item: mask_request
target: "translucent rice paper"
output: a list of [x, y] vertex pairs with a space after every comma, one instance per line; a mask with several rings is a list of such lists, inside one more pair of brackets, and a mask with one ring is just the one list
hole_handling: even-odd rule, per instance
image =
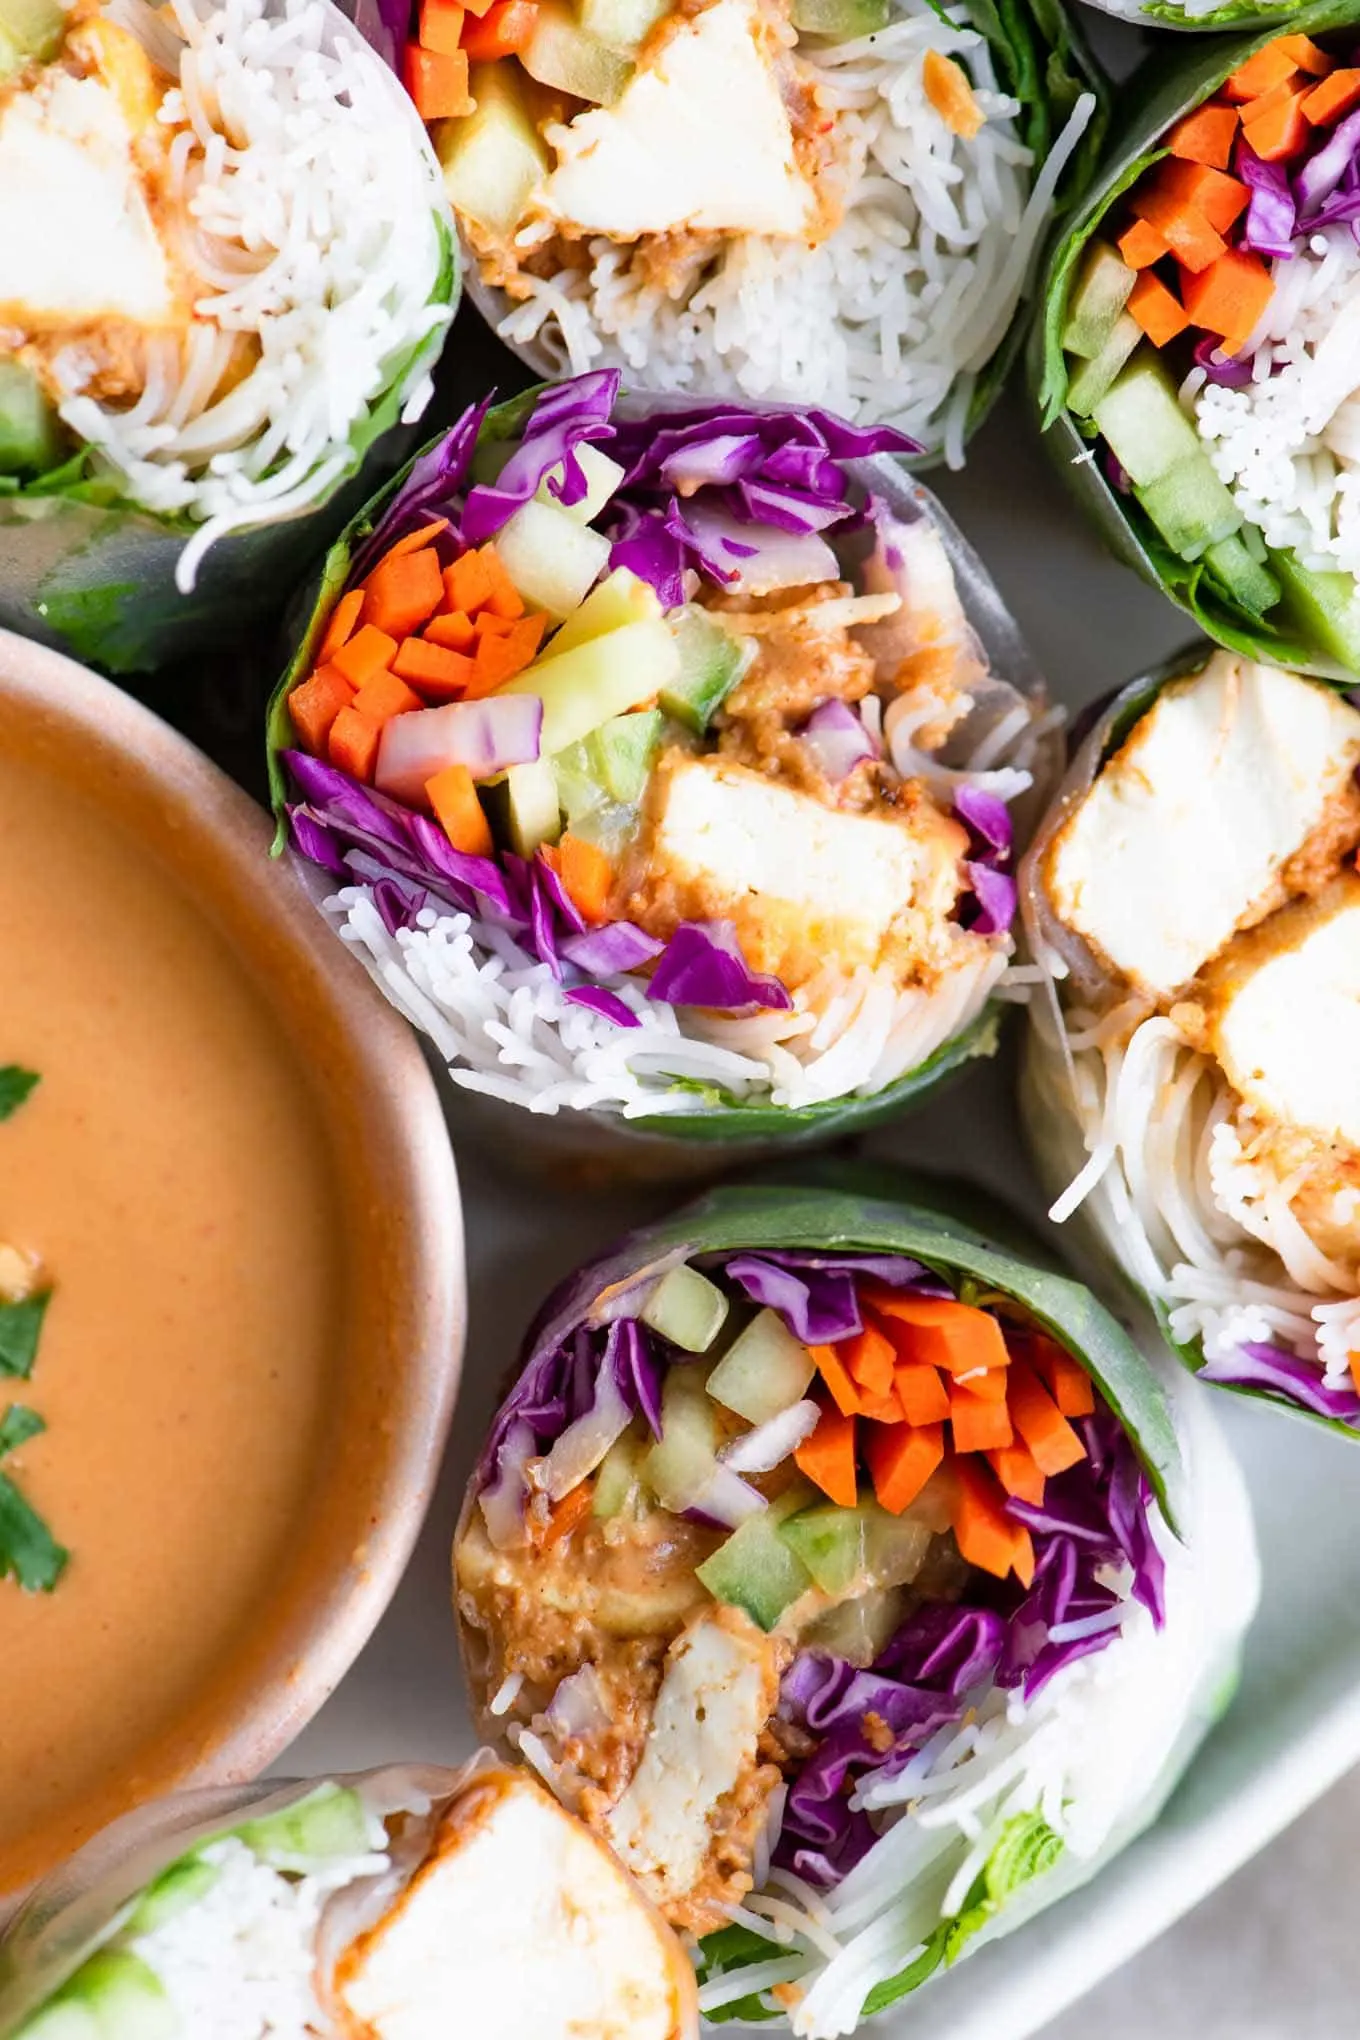
[[[84, 479], [49, 492], [31, 485], [0, 495], [0, 625], [117, 674], [148, 671], [186, 655], [224, 648], [275, 604], [407, 453], [412, 430], [401, 429], [402, 411], [434, 368], [448, 330], [447, 322], [393, 364], [391, 386], [350, 433], [351, 471], [312, 507], [221, 537], [200, 564], [192, 594], [180, 594], [174, 577], [183, 547], [201, 526], [183, 517], [160, 517], [113, 497], [109, 481]], [[436, 198], [441, 176], [428, 139], [403, 92], [391, 90], [391, 146], [426, 158]], [[456, 307], [459, 288], [457, 250], [450, 234], [431, 302]], [[328, 45], [364, 42], [340, 10], [326, 0]], [[270, 14], [282, 12], [283, 0], [268, 0]]]

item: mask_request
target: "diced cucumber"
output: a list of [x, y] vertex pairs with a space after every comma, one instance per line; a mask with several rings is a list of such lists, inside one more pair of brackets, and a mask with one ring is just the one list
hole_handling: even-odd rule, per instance
[[524, 693], [537, 695], [545, 704], [540, 744], [546, 759], [586, 736], [603, 723], [649, 702], [673, 682], [680, 664], [674, 639], [663, 621], [636, 622], [558, 653], [551, 644], [548, 655], [498, 691], [503, 694]]
[[554, 657], [590, 640], [622, 628], [629, 623], [659, 620], [662, 614], [660, 601], [652, 587], [625, 567], [613, 571], [588, 594], [580, 607], [568, 616], [546, 648], [544, 657]]
[[550, 759], [543, 757], [536, 761], [512, 767], [505, 778], [505, 804], [506, 830], [512, 849], [522, 857], [529, 858], [542, 843], [555, 843], [562, 832], [557, 780]]
[[579, 822], [605, 804], [608, 797], [594, 769], [586, 741], [579, 741], [560, 752], [551, 760], [559, 803], [565, 814], [568, 828], [575, 830]]
[[766, 1508], [747, 1518], [695, 1573], [715, 1599], [741, 1608], [766, 1632], [773, 1629], [787, 1608], [812, 1586], [811, 1575], [781, 1533], [785, 1520], [805, 1505], [810, 1489], [799, 1482]]
[[611, 105], [622, 95], [634, 68], [630, 60], [579, 24], [570, 8], [560, 4], [560, 0], [539, 0], [534, 32], [519, 61], [530, 76], [541, 83], [597, 105]]
[[818, 36], [833, 41], [845, 41], [881, 31], [887, 26], [890, 16], [889, 0], [794, 0], [791, 19], [798, 33]]
[[668, 619], [679, 654], [679, 668], [673, 680], [658, 694], [664, 712], [700, 735], [740, 678], [748, 659], [742, 642], [690, 604]]
[[755, 1425], [763, 1424], [803, 1399], [815, 1372], [815, 1363], [808, 1349], [789, 1331], [775, 1310], [763, 1309], [741, 1332], [707, 1379], [707, 1394]]
[[583, 29], [613, 49], [633, 53], [646, 39], [654, 27], [671, 12], [671, 0], [581, 0], [580, 19]]
[[129, 1952], [104, 1948], [88, 1958], [51, 2001], [9, 2036], [9, 2040], [175, 2040], [180, 2028], [176, 2012], [159, 1979], [145, 1962]]
[[127, 1933], [134, 1935], [150, 1933], [203, 1897], [216, 1882], [220, 1873], [218, 1867], [205, 1861], [199, 1855], [191, 1854], [172, 1864], [146, 1887], [127, 1923]]
[[842, 1602], [818, 1618], [800, 1637], [800, 1648], [816, 1649], [845, 1658], [857, 1666], [868, 1666], [879, 1656], [903, 1621], [909, 1603], [902, 1589], [882, 1589]]
[[67, 25], [66, 9], [56, 0], [0, 0], [0, 33], [16, 54], [19, 64], [30, 61], [46, 62], [56, 55], [64, 41]]
[[1205, 550], [1205, 563], [1230, 597], [1255, 617], [1262, 617], [1281, 600], [1281, 584], [1263, 564], [1258, 563], [1244, 541], [1243, 533], [1250, 527], [1244, 526], [1238, 533], [1218, 541]]
[[[36, 2012], [11, 2034], [10, 2040], [101, 2040], [101, 2029], [93, 2012], [82, 2003], [60, 1995]], [[3, 34], [0, 32], [0, 79], [5, 75]]]
[[567, 505], [555, 494], [551, 484], [562, 479], [562, 465], [549, 471], [536, 492], [535, 500], [560, 509], [580, 524], [590, 524], [613, 496], [623, 479], [625, 469], [589, 442], [583, 442], [573, 450], [586, 482], [586, 494], [576, 503]]
[[282, 1868], [338, 1857], [365, 1854], [371, 1850], [370, 1823], [359, 1795], [351, 1789], [325, 1782], [293, 1805], [239, 1826], [233, 1833], [262, 1861]]
[[1333, 659], [1351, 673], [1360, 672], [1360, 590], [1351, 575], [1304, 568], [1292, 551], [1271, 551], [1268, 556], [1271, 569], [1282, 585], [1289, 613], [1299, 627], [1314, 635]]
[[782, 1534], [820, 1588], [835, 1597], [879, 1587], [909, 1584], [919, 1569], [932, 1542], [932, 1532], [925, 1523], [907, 1513], [894, 1517], [870, 1497], [862, 1497], [855, 1509], [845, 1509], [833, 1504], [820, 1504], [797, 1514], [784, 1524]]
[[1067, 353], [1093, 361], [1104, 349], [1119, 320], [1136, 281], [1136, 273], [1107, 242], [1095, 238], [1088, 244], [1080, 276], [1072, 294], [1060, 342]]
[[637, 1427], [630, 1427], [611, 1446], [597, 1472], [592, 1502], [592, 1512], [596, 1519], [607, 1520], [623, 1513], [640, 1493], [642, 1488], [642, 1466], [647, 1447]]
[[1268, 559], [1268, 551], [1264, 537], [1260, 530], [1253, 523], [1245, 522], [1237, 535], [1252, 559], [1259, 565], [1266, 566]]
[[453, 210], [494, 234], [508, 234], [517, 226], [537, 185], [548, 175], [549, 154], [527, 113], [514, 81], [515, 66], [499, 62], [473, 68], [468, 85], [476, 107], [469, 116], [436, 123], [431, 132], [442, 169], [446, 195]]
[[643, 710], [614, 718], [597, 728], [585, 742], [592, 772], [611, 799], [627, 805], [637, 804], [642, 797], [662, 735], [665, 719], [659, 710]]
[[642, 1464], [642, 1477], [664, 1507], [677, 1510], [687, 1507], [714, 1471], [718, 1439], [716, 1412], [704, 1391], [699, 1371], [673, 1367], [663, 1386], [661, 1439], [651, 1446]]
[[59, 421], [33, 373], [17, 362], [0, 360], [0, 474], [41, 473], [59, 464], [63, 442]]
[[1189, 562], [1199, 558], [1208, 547], [1235, 532], [1244, 520], [1231, 493], [1215, 473], [1206, 455], [1197, 448], [1195, 453], [1152, 482], [1135, 486], [1135, 495], [1170, 548]]
[[698, 1353], [708, 1350], [727, 1318], [729, 1301], [715, 1284], [691, 1267], [683, 1263], [669, 1270], [651, 1293], [639, 1315], [643, 1323], [683, 1351]]
[[518, 508], [496, 535], [496, 549], [514, 585], [531, 608], [540, 609], [555, 618], [564, 618], [577, 608], [607, 565], [610, 551], [610, 540], [578, 523], [570, 513], [549, 504], [532, 500]]
[[1089, 416], [1111, 388], [1117, 376], [1142, 339], [1142, 331], [1130, 314], [1121, 313], [1099, 354], [1077, 365], [1068, 386], [1067, 401], [1069, 409], [1078, 416]]
[[1152, 349], [1140, 349], [1093, 409], [1095, 423], [1133, 484], [1151, 483], [1202, 450], [1193, 424], [1181, 408], [1171, 378]]

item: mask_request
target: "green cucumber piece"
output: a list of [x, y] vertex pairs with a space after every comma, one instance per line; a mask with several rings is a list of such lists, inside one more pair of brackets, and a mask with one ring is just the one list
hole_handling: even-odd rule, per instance
[[[62, 433], [56, 412], [48, 402], [34, 374], [15, 361], [0, 361], [0, 474], [41, 473], [59, 465], [62, 451]], [[4, 75], [3, 60], [0, 56], [0, 76]]]
[[569, 615], [549, 642], [543, 657], [555, 657], [582, 644], [633, 623], [659, 620], [663, 616], [659, 599], [650, 585], [624, 567], [614, 570], [589, 593], [579, 608]]
[[[497, 692], [537, 695], [544, 703], [540, 764], [611, 719], [643, 705], [671, 684], [681, 664], [675, 641], [662, 620], [634, 622], [559, 652], [555, 642], [549, 645], [547, 655]], [[534, 767], [513, 767], [510, 778]]]
[[665, 1381], [662, 1398], [662, 1437], [648, 1451], [642, 1463], [642, 1476], [663, 1507], [682, 1511], [712, 1474], [716, 1461], [718, 1438], [716, 1411], [704, 1391], [699, 1369], [672, 1368]]
[[1289, 615], [1294, 619], [1296, 629], [1311, 634], [1339, 664], [1353, 674], [1360, 671], [1360, 589], [1352, 576], [1337, 572], [1312, 570], [1303, 566], [1292, 550], [1272, 551], [1268, 555], [1270, 570], [1281, 584]]
[[661, 710], [697, 734], [703, 734], [713, 716], [740, 679], [748, 657], [740, 640], [706, 617], [703, 611], [689, 604], [668, 619], [679, 655], [679, 666], [674, 678], [658, 692]]
[[1134, 484], [1151, 484], [1195, 455], [1204, 456], [1194, 426], [1181, 407], [1171, 378], [1151, 349], [1140, 349], [1104, 396], [1093, 407], [1092, 415], [1097, 428]]
[[581, 0], [579, 15], [581, 26], [585, 31], [614, 50], [632, 53], [645, 41], [651, 32], [671, 11], [671, 0]]
[[707, 1352], [726, 1320], [730, 1306], [722, 1291], [698, 1271], [683, 1263], [669, 1269], [651, 1293], [639, 1315], [641, 1322], [684, 1351], [695, 1353]]
[[241, 1825], [232, 1832], [262, 1861], [286, 1869], [293, 1865], [371, 1852], [370, 1824], [359, 1795], [353, 1790], [326, 1782], [289, 1807]]
[[813, 35], [832, 41], [846, 41], [881, 31], [887, 27], [890, 16], [889, 0], [794, 0], [791, 17], [793, 25], [800, 34]]
[[529, 75], [545, 85], [597, 105], [610, 106], [620, 98], [635, 68], [629, 59], [580, 25], [571, 10], [555, 0], [539, 0], [534, 32], [519, 59]]
[[542, 843], [555, 843], [561, 832], [561, 817], [557, 779], [551, 761], [545, 757], [510, 768], [504, 780], [504, 805], [505, 827], [511, 846], [518, 855], [529, 858]]
[[1101, 354], [1120, 320], [1136, 280], [1136, 274], [1108, 243], [1094, 238], [1088, 245], [1081, 274], [1071, 296], [1068, 315], [1060, 340], [1066, 353], [1091, 361]]
[[659, 710], [639, 710], [610, 720], [594, 731], [584, 744], [591, 772], [611, 799], [632, 806], [640, 801], [662, 738], [665, 718]]
[[174, 2040], [178, 2032], [178, 2017], [159, 1979], [145, 1962], [129, 1952], [104, 1948], [87, 1959], [51, 2001], [14, 2032], [9, 2040]]
[[1120, 313], [1099, 353], [1078, 366], [1068, 385], [1068, 406], [1077, 416], [1088, 416], [1108, 393], [1116, 378], [1143, 338], [1142, 331], [1130, 314]]
[[0, 33], [18, 58], [14, 68], [29, 61], [46, 62], [56, 56], [65, 38], [67, 23], [66, 10], [55, 0], [0, 0]]
[[904, 1589], [882, 1589], [840, 1603], [815, 1620], [800, 1638], [800, 1648], [815, 1649], [846, 1658], [858, 1666], [868, 1666], [879, 1656], [903, 1622], [910, 1602]]
[[146, 1887], [129, 1919], [125, 1930], [131, 1937], [151, 1933], [204, 1896], [216, 1882], [220, 1873], [218, 1867], [191, 1853], [172, 1864]]
[[436, 123], [431, 134], [442, 169], [446, 196], [455, 213], [471, 220], [493, 234], [508, 234], [518, 225], [538, 184], [549, 174], [550, 157], [532, 122], [515, 82], [516, 66], [500, 62], [473, 67], [468, 88], [476, 103], [473, 114]]
[[592, 1513], [597, 1520], [608, 1520], [624, 1513], [640, 1490], [642, 1483], [642, 1465], [646, 1450], [645, 1440], [637, 1429], [630, 1427], [611, 1446], [597, 1472], [592, 1500]]
[[835, 1597], [876, 1588], [909, 1584], [919, 1570], [933, 1541], [933, 1533], [926, 1523], [908, 1513], [895, 1517], [866, 1495], [853, 1510], [826, 1503], [809, 1508], [784, 1523], [782, 1534], [818, 1586]]
[[575, 830], [583, 820], [604, 805], [607, 795], [596, 773], [585, 741], [578, 741], [554, 756], [551, 763], [556, 785], [557, 796], [569, 828]]
[[1135, 495], [1170, 548], [1189, 562], [1200, 558], [1208, 547], [1236, 532], [1244, 521], [1231, 493], [1215, 473], [1206, 455], [1197, 448], [1195, 453], [1150, 483], [1135, 485]]
[[563, 503], [551, 485], [562, 478], [562, 463], [548, 472], [536, 491], [534, 500], [562, 510], [579, 524], [590, 524], [612, 497], [623, 480], [625, 469], [588, 441], [575, 446], [574, 452], [586, 483], [586, 494], [570, 506]]
[[496, 549], [508, 575], [528, 605], [554, 618], [564, 618], [581, 605], [595, 581], [607, 566], [611, 548], [609, 539], [579, 523], [573, 513], [547, 502], [531, 500], [516, 510], [496, 534]]
[[1205, 565], [1213, 574], [1228, 596], [1255, 617], [1260, 618], [1279, 603], [1283, 592], [1279, 580], [1264, 566], [1256, 561], [1244, 540], [1243, 534], [1249, 527], [1243, 526], [1240, 531], [1216, 542], [1207, 548], [1204, 555]]
[[707, 1394], [754, 1425], [762, 1424], [803, 1399], [817, 1369], [808, 1348], [791, 1333], [774, 1309], [762, 1309], [738, 1336], [707, 1379]]
[[812, 1576], [781, 1533], [787, 1518], [803, 1507], [811, 1490], [799, 1482], [757, 1514], [748, 1517], [711, 1557], [696, 1569], [697, 1577], [717, 1600], [743, 1609], [762, 1630], [771, 1631], [788, 1607], [811, 1587]]

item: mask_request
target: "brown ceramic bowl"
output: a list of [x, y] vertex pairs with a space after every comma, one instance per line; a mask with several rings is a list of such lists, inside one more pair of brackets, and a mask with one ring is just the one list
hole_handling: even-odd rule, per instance
[[[58, 780], [172, 874], [263, 996], [268, 1014], [314, 1078], [349, 1270], [357, 1269], [337, 1347], [326, 1349], [326, 1450], [316, 1452], [294, 1533], [233, 1647], [201, 1678], [175, 1719], [147, 1726], [145, 1742], [112, 1774], [0, 1848], [0, 1915], [39, 1874], [130, 1804], [180, 1786], [241, 1782], [264, 1769], [318, 1709], [363, 1646], [391, 1597], [417, 1537], [442, 1456], [461, 1368], [466, 1312], [461, 1208], [455, 1168], [439, 1104], [414, 1036], [338, 946], [285, 862], [269, 863], [267, 817], [214, 766], [142, 706], [62, 656], [0, 632], [0, 752]], [[0, 1596], [20, 1590], [0, 1580]]]

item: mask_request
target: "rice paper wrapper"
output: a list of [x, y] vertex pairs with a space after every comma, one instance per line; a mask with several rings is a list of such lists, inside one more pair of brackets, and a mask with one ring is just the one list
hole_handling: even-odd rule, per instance
[[1295, 13], [1289, 0], [1085, 0], [1090, 5], [1118, 20], [1132, 22], [1151, 28], [1196, 33], [1239, 33], [1267, 27], [1277, 34], [1290, 31]]
[[1060, 338], [1086, 246], [1113, 207], [1150, 165], [1165, 155], [1164, 136], [1182, 116], [1203, 104], [1255, 52], [1286, 30], [1316, 37], [1354, 25], [1360, 17], [1356, 2], [1316, 4], [1310, 6], [1253, 12], [1245, 20], [1274, 23], [1249, 35], [1219, 36], [1175, 46], [1159, 41], [1120, 94], [1121, 113], [1096, 178], [1049, 244], [1027, 349], [1027, 378], [1047, 449], [1077, 503], [1113, 553], [1176, 603], [1208, 637], [1250, 658], [1354, 685], [1354, 676], [1304, 626], [1286, 618], [1284, 603], [1272, 614], [1281, 620], [1258, 619], [1237, 607], [1207, 579], [1201, 562], [1190, 563], [1171, 552], [1133, 495], [1122, 495], [1106, 476], [1094, 444], [1065, 405], [1069, 377]]
[[[1004, 1014], [1003, 1003], [992, 998], [979, 1015], [920, 1066], [873, 1094], [795, 1108], [767, 1103], [711, 1104], [692, 1112], [631, 1116], [604, 1109], [537, 1112], [459, 1086], [427, 1034], [423, 1046], [454, 1132], [494, 1152], [499, 1164], [536, 1177], [549, 1167], [558, 1182], [586, 1187], [624, 1180], [702, 1182], [793, 1148], [809, 1150], [864, 1131], [905, 1111], [978, 1057], [994, 1054]], [[895, 519], [929, 519], [943, 542], [968, 622], [982, 644], [990, 674], [1041, 708], [1048, 697], [1044, 679], [1013, 616], [981, 559], [937, 498], [894, 457], [880, 455], [843, 464], [852, 483], [882, 500]], [[286, 845], [289, 790], [282, 755], [295, 741], [286, 705], [288, 694], [310, 668], [355, 559], [414, 468], [431, 451], [428, 446], [350, 523], [296, 603], [288, 634], [295, 651], [270, 703], [267, 738], [273, 807], [279, 823], [276, 851]], [[1040, 741], [1033, 788], [1010, 805], [1019, 852], [1061, 771], [1062, 735], [1056, 727]], [[516, 436], [540, 389], [534, 388], [487, 413], [478, 442]], [[689, 409], [690, 398], [624, 396], [618, 410], [627, 416]], [[319, 908], [342, 882], [289, 851]], [[362, 960], [390, 998], [379, 971], [365, 955]]]

